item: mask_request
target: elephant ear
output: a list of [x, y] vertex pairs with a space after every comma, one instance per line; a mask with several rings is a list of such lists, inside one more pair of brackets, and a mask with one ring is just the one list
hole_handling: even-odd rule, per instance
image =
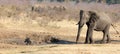
[[98, 21], [99, 19], [99, 17], [96, 13], [96, 12], [89, 11], [90, 15], [89, 23], [90, 21], [90, 23], [94, 23]]

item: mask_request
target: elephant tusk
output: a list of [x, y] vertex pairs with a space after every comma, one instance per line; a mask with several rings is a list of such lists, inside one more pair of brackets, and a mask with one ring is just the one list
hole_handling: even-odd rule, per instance
[[75, 25], [79, 25], [80, 24], [80, 20], [79, 22]]

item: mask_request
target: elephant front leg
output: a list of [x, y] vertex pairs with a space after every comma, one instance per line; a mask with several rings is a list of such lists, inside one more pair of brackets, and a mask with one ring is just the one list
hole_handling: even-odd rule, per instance
[[94, 27], [92, 25], [88, 27], [86, 37], [85, 44], [89, 43], [89, 40], [91, 44], [92, 43], [94, 42], [92, 37], [93, 33], [93, 29]]

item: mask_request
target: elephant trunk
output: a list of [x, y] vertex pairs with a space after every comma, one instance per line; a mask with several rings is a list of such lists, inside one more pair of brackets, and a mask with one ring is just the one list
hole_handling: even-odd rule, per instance
[[78, 42], [79, 38], [82, 28], [84, 24], [83, 24], [79, 22], [78, 27], [78, 31], [76, 41], [76, 45]]
[[78, 42], [81, 30], [81, 28], [82, 28], [84, 24], [83, 19], [83, 10], [81, 10], [80, 13], [80, 21], [78, 23], [78, 31], [76, 41], [76, 45]]
[[78, 42], [81, 30], [80, 24], [78, 27], [78, 31], [76, 41], [76, 45]]

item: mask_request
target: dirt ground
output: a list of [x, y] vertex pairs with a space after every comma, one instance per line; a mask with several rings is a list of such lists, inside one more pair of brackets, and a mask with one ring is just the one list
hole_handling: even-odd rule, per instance
[[[77, 27], [79, 27], [75, 24], [78, 23], [79, 15], [79, 11], [78, 7], [88, 9], [90, 4], [83, 4], [77, 5], [76, 4], [74, 8], [73, 5], [58, 4], [54, 3], [50, 5], [45, 3], [44, 5], [42, 4], [37, 5], [30, 7], [18, 7], [20, 8], [13, 6], [7, 6], [1, 5], [0, 8], [0, 54], [120, 54], [120, 34], [118, 34], [117, 35], [116, 30], [120, 33], [120, 22], [114, 24], [115, 28], [115, 30], [111, 25], [110, 32], [111, 43], [107, 43], [101, 44], [100, 41], [101, 41], [103, 36], [102, 32], [93, 31], [93, 38], [95, 42], [94, 44], [84, 44], [85, 39], [86, 35], [85, 36], [87, 28], [86, 25], [82, 28], [81, 35], [79, 39], [79, 43], [77, 44], [75, 44], [76, 37], [77, 33]], [[112, 12], [112, 15], [114, 15], [117, 17], [113, 18], [115, 21], [115, 18], [119, 18], [119, 11], [120, 9], [118, 8], [120, 5], [118, 5], [117, 9], [116, 6], [112, 6], [107, 9], [106, 8], [107, 13]], [[24, 40], [25, 42], [26, 37], [29, 37], [32, 43], [31, 45], [25, 45]], [[101, 9], [105, 11], [105, 9], [106, 5], [100, 5], [100, 7], [101, 8], [98, 8], [99, 6], [95, 6], [93, 5], [95, 4], [91, 4], [94, 8]], [[51, 37], [54, 37], [58, 39], [59, 41], [56, 43], [49, 42]], [[113, 13], [116, 12], [118, 13], [118, 15]], [[35, 10], [31, 10], [32, 7]], [[52, 6], [53, 4], [53, 8]], [[47, 5], [49, 6], [46, 6]], [[62, 5], [64, 6], [61, 6]]]
[[[78, 31], [75, 29], [77, 26], [73, 29], [74, 28], [69, 28], [65, 29], [67, 28], [55, 29], [49, 29], [49, 27], [47, 31], [49, 32], [45, 32], [45, 29], [44, 32], [33, 31], [27, 30], [23, 30], [7, 29], [1, 29], [1, 32], [0, 32], [3, 36], [4, 33], [4, 37], [2, 37], [0, 45], [0, 54], [119, 54], [120, 52], [120, 35], [118, 34], [116, 34], [116, 33], [112, 27], [111, 27], [110, 31], [111, 35], [111, 39], [112, 39], [111, 43], [101, 44], [100, 45], [100, 41], [102, 38], [102, 33], [100, 32], [96, 32], [95, 30], [94, 35], [95, 36], [93, 36], [96, 43], [94, 44], [84, 44], [85, 37], [86, 27], [86, 26], [83, 27], [82, 36], [80, 37], [79, 44], [75, 44], [76, 32]], [[35, 34], [33, 33], [43, 35], [43, 36], [47, 35], [56, 36], [59, 38], [60, 38], [60, 42], [52, 44], [38, 44], [28, 45], [28, 46], [24, 44], [24, 41], [23, 41], [25, 37], [26, 34]], [[8, 39], [5, 41], [3, 41], [5, 37], [6, 40], [6, 38], [10, 38]], [[10, 37], [9, 35], [13, 35], [15, 36]], [[12, 37], [14, 37], [17, 36], [17, 38], [13, 38]], [[12, 39], [13, 41], [9, 40], [11, 38], [12, 38]], [[14, 42], [14, 40], [15, 39], [16, 42]], [[6, 33], [6, 37], [5, 35]], [[16, 41], [17, 39], [18, 41]], [[72, 32], [73, 31], [75, 32]], [[16, 43], [18, 44], [15, 44]]]
[[[119, 54], [120, 52], [120, 45], [118, 44], [47, 44], [49, 45], [44, 45], [34, 46], [36, 45], [30, 46], [16, 46], [12, 45], [11, 47], [9, 44], [10, 48], [8, 47], [9, 48], [4, 48], [0, 49], [0, 54]], [[0, 44], [6, 46], [8, 45]]]

